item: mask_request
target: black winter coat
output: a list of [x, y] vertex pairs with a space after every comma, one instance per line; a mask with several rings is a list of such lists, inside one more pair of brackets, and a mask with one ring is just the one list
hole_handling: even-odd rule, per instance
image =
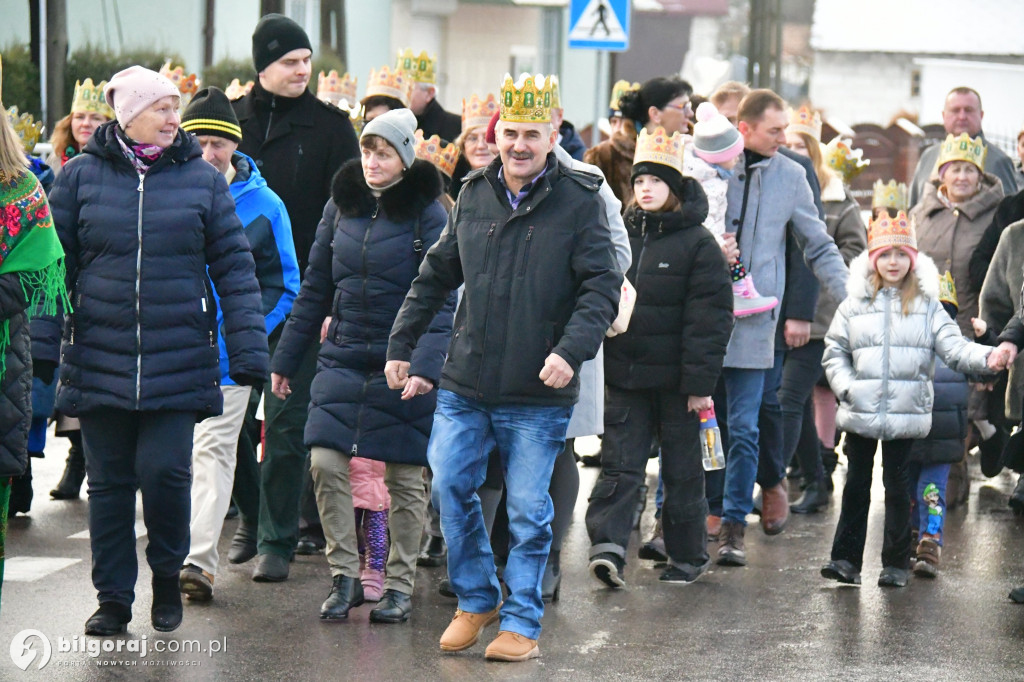
[[[503, 184], [498, 180], [501, 158], [468, 174], [447, 226], [436, 245], [427, 254], [391, 332], [388, 360], [409, 360], [417, 340], [452, 292], [465, 283], [440, 387], [482, 403], [572, 406], [578, 399], [580, 364], [594, 357], [616, 313], [622, 276], [618, 268], [602, 202], [597, 193], [602, 179], [564, 166], [549, 152], [545, 174], [535, 180], [529, 193], [513, 211]], [[559, 390], [546, 386], [538, 377], [550, 352], [560, 355], [575, 372], [569, 384]]]
[[98, 127], [83, 152], [64, 165], [49, 198], [56, 228], [65, 252], [68, 288], [74, 310], [65, 322], [56, 410], [70, 416], [110, 408], [139, 411], [164, 410], [195, 411], [201, 419], [222, 411], [216, 332], [216, 308], [207, 276], [211, 278], [220, 296], [232, 378], [242, 385], [264, 380], [268, 367], [267, 339], [253, 259], [223, 175], [203, 159], [196, 138], [179, 129], [177, 139], [141, 178], [116, 141], [116, 121]]
[[910, 460], [930, 464], [959, 462], [963, 457], [963, 442], [967, 435], [968, 395], [970, 391], [967, 379], [963, 374], [954, 371], [944, 364], [940, 358], [936, 357], [933, 383], [934, 391], [934, 399], [931, 430], [926, 438], [914, 440], [911, 447]]
[[667, 389], [694, 396], [711, 396], [721, 370], [734, 319], [731, 279], [725, 260], [713, 235], [702, 224], [709, 210], [706, 197], [697, 180], [684, 176], [680, 211], [652, 213], [631, 206], [623, 217], [630, 236], [633, 262], [626, 276], [637, 290], [636, 304], [627, 331], [605, 341], [605, 384], [625, 389]]
[[[436, 390], [403, 402], [400, 391], [388, 389], [384, 371], [389, 332], [425, 252], [440, 236], [447, 214], [436, 200], [442, 191], [439, 174], [428, 162], [416, 160], [399, 183], [383, 192], [378, 202], [366, 185], [358, 159], [344, 165], [333, 181], [332, 200], [326, 206], [299, 293], [274, 355], [271, 370], [286, 377], [294, 376], [306, 348], [318, 338], [324, 317], [333, 317], [319, 353], [317, 371], [310, 388], [311, 401], [305, 429], [305, 445], [326, 447], [370, 459], [427, 466], [426, 452], [436, 401]], [[434, 319], [412, 354], [410, 373], [438, 383], [451, 332], [454, 298]], [[424, 251], [416, 252], [414, 241], [417, 221]]]
[[462, 123], [459, 115], [445, 110], [435, 98], [428, 103], [423, 112], [417, 118], [417, 127], [423, 131], [425, 139], [436, 134], [445, 141], [453, 142], [460, 136]]
[[331, 180], [345, 161], [359, 156], [358, 141], [348, 115], [337, 108], [320, 101], [308, 89], [299, 98], [285, 98], [272, 95], [257, 82], [248, 95], [232, 103], [242, 129], [242, 141], [237, 150], [252, 158], [269, 186], [283, 201], [288, 212], [300, 272], [304, 272], [325, 203], [331, 198]]
[[27, 462], [27, 443], [31, 419], [32, 365], [29, 325], [25, 311], [28, 305], [18, 272], [0, 275], [0, 320], [9, 319], [10, 342], [5, 354], [5, 371], [0, 389], [0, 461], [0, 479], [23, 475]]

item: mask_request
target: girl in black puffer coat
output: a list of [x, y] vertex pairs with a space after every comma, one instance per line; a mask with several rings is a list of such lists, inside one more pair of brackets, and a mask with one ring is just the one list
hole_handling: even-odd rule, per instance
[[[658, 129], [652, 136], [641, 132], [632, 174], [634, 197], [624, 216], [634, 258], [626, 278], [637, 288], [636, 305], [627, 332], [605, 341], [605, 379], [607, 387], [601, 474], [592, 491], [586, 519], [591, 542], [591, 572], [607, 586], [621, 586], [626, 547], [632, 528], [632, 517], [653, 439], [659, 437], [662, 447], [662, 473], [665, 489], [662, 521], [669, 566], [659, 579], [668, 582], [693, 582], [709, 564], [705, 520], [707, 515], [697, 412], [711, 407], [711, 396], [720, 373], [734, 319], [731, 280], [724, 257], [713, 235], [702, 224], [708, 212], [707, 198], [696, 180], [681, 175], [682, 142]], [[678, 149], [678, 165], [666, 165], [666, 155], [654, 153], [654, 146]]]

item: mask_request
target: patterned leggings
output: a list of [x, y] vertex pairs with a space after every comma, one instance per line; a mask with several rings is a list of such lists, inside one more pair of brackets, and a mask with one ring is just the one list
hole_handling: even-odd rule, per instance
[[389, 546], [388, 537], [388, 510], [374, 511], [355, 508], [357, 529], [361, 530], [359, 553], [366, 556], [366, 567], [378, 571], [385, 568]]

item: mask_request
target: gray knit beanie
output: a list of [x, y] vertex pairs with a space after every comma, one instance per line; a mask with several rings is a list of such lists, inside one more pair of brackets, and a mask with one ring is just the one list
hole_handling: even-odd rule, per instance
[[402, 108], [389, 111], [376, 117], [364, 126], [360, 138], [361, 139], [369, 135], [374, 135], [382, 138], [390, 144], [397, 152], [405, 169], [409, 168], [415, 160], [415, 143], [414, 136], [417, 123], [415, 116], [409, 108]]
[[716, 107], [710, 102], [705, 102], [698, 106], [694, 128], [693, 153], [698, 157], [709, 163], [719, 163], [727, 161], [739, 155], [743, 150], [743, 140], [741, 135], [725, 116], [719, 113]]

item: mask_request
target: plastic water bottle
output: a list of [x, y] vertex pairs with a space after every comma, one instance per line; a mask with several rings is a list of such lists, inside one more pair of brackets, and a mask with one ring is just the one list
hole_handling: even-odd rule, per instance
[[705, 471], [719, 470], [725, 467], [725, 462], [720, 433], [714, 409], [713, 408], [698, 412], [700, 422], [700, 429], [699, 434], [702, 451], [702, 463]]

